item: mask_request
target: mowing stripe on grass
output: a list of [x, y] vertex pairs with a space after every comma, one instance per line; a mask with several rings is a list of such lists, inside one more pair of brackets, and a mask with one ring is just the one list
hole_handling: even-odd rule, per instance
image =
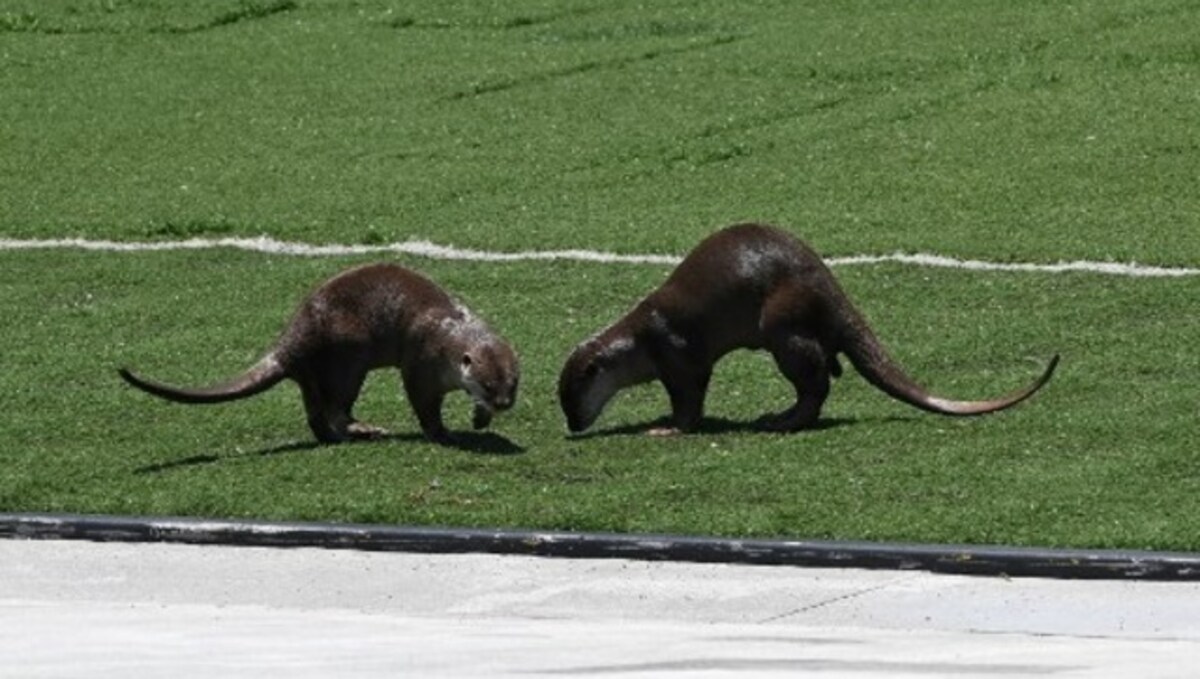
[[[495, 252], [440, 245], [424, 240], [412, 240], [384, 245], [312, 244], [280, 241], [264, 236], [256, 238], [191, 239], [178, 241], [129, 242], [74, 238], [66, 239], [0, 239], [0, 250], [71, 249], [106, 252], [147, 252], [195, 250], [225, 248], [276, 255], [311, 257], [344, 256], [375, 254], [403, 254], [437, 259], [483, 262], [507, 262], [561, 260], [603, 263], [674, 265], [682, 261], [679, 255], [647, 254], [624, 254], [580, 249]], [[1186, 277], [1200, 275], [1199, 268], [1154, 266], [1134, 263], [1102, 262], [1081, 260], [1048, 264], [975, 260], [924, 253], [897, 253], [881, 255], [856, 255], [825, 258], [831, 266], [869, 265], [883, 263], [896, 263], [915, 266], [994, 272], [1049, 273], [1079, 272], [1130, 277]]]

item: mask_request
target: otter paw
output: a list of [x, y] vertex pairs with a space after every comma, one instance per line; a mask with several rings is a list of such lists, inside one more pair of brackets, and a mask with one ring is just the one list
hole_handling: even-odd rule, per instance
[[681, 435], [683, 433], [679, 428], [673, 427], [654, 427], [646, 431], [647, 436], [658, 437], [668, 437]]
[[765, 415], [757, 419], [755, 422], [756, 427], [765, 431], [776, 432], [787, 431], [791, 429], [791, 421], [793, 418], [793, 413], [789, 412], [778, 413]]
[[383, 428], [360, 422], [351, 422], [347, 428], [347, 433], [350, 438], [360, 440], [375, 440], [384, 437], [388, 432]]
[[473, 415], [472, 423], [474, 430], [480, 430], [485, 428], [491, 424], [493, 413], [490, 409], [476, 404]]
[[795, 406], [781, 413], [766, 415], [755, 421], [756, 426], [766, 431], [775, 432], [793, 432], [813, 427], [817, 421], [817, 416], [810, 412], [803, 412]]
[[423, 433], [427, 441], [440, 445], [453, 446], [457, 444], [457, 437], [444, 427], [440, 427], [436, 429], [424, 429]]

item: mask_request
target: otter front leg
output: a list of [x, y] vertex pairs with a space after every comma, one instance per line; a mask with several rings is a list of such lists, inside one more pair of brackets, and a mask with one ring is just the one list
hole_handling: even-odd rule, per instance
[[474, 406], [472, 425], [475, 430], [482, 430], [489, 426], [493, 417], [493, 413], [492, 409], [477, 402]]
[[417, 417], [423, 433], [429, 441], [444, 444], [452, 442], [453, 437], [445, 427], [442, 418], [442, 409], [445, 393], [435, 385], [439, 384], [433, 376], [422, 374], [418, 368], [411, 370], [402, 370], [403, 385], [408, 399]]
[[648, 434], [655, 436], [665, 436], [694, 431], [698, 428], [703, 417], [705, 398], [711, 375], [711, 367], [683, 361], [672, 361], [660, 368], [660, 379], [669, 395], [672, 411], [672, 427], [651, 429]]

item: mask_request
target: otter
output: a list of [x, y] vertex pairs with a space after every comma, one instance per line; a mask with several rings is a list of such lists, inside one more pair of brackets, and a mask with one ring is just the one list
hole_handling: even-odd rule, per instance
[[464, 389], [474, 401], [473, 426], [479, 430], [489, 425], [495, 412], [507, 410], [514, 404], [519, 380], [518, 358], [509, 344], [429, 278], [399, 265], [383, 263], [360, 266], [340, 273], [323, 283], [304, 300], [273, 347], [254, 366], [228, 382], [205, 388], [177, 388], [145, 379], [122, 367], [118, 372], [127, 383], [156, 396], [180, 403], [217, 403], [254, 396], [288, 377], [299, 384], [309, 427], [318, 441], [328, 443], [383, 436], [384, 430], [355, 420], [351, 412], [368, 371], [385, 366], [399, 367], [404, 388], [425, 437], [433, 442], [451, 443], [454, 439], [444, 426], [441, 411], [445, 394]]
[[985, 414], [1011, 407], [1034, 394], [1051, 378], [1060, 357], [1054, 355], [1040, 377], [1028, 386], [1005, 397], [981, 401], [957, 401], [934, 396], [915, 382], [893, 361], [818, 255], [802, 242], [779, 228], [758, 224], [738, 224], [715, 232], [695, 247], [662, 284], [616, 322], [576, 346], [561, 371], [558, 388], [560, 404], [572, 433], [582, 432], [593, 424], [609, 400], [621, 389], [657, 379], [665, 386], [671, 405], [671, 426], [651, 429], [651, 435], [693, 431], [701, 421], [707, 389], [715, 362], [734, 349], [768, 350], [780, 371], [796, 388], [796, 403], [781, 413], [765, 416], [756, 423], [768, 430], [793, 431], [814, 427], [830, 390], [831, 378], [842, 375], [838, 354], [844, 354], [869, 383], [902, 402], [933, 413], [962, 416]]

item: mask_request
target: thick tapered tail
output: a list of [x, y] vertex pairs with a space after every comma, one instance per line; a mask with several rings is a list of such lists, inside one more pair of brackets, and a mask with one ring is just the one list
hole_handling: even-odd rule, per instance
[[999, 411], [1013, 406], [1027, 399], [1043, 387], [1051, 378], [1059, 361], [1059, 355], [1054, 355], [1041, 375], [1029, 385], [1005, 396], [988, 400], [964, 401], [941, 398], [932, 394], [909, 377], [890, 357], [861, 317], [847, 306], [845, 311], [847, 332], [843, 350], [857, 370], [867, 381], [892, 397], [926, 411], [953, 416], [973, 416]]
[[182, 403], [198, 404], [217, 403], [246, 398], [262, 392], [272, 387], [286, 377], [286, 372], [273, 353], [267, 355], [251, 368], [239, 376], [225, 383], [202, 388], [183, 388], [167, 385], [142, 378], [125, 368], [119, 368], [118, 372], [125, 381], [141, 390], [164, 399]]
[[1054, 355], [1041, 375], [1029, 385], [1000, 398], [985, 400], [954, 400], [935, 396], [916, 383], [886, 358], [881, 362], [875, 360], [859, 361], [852, 355], [848, 354], [856, 368], [867, 381], [894, 398], [929, 412], [954, 416], [970, 416], [986, 414], [1006, 409], [1026, 400], [1039, 390], [1051, 379], [1059, 361], [1059, 355]]
[[928, 394], [924, 403], [913, 404], [927, 410], [942, 414], [962, 416], [980, 415], [1005, 409], [1015, 405], [1027, 399], [1043, 387], [1053, 375], [1059, 361], [1059, 355], [1055, 354], [1051, 359], [1042, 374], [1032, 383], [1024, 388], [997, 399], [978, 401], [960, 401], [940, 398]]

